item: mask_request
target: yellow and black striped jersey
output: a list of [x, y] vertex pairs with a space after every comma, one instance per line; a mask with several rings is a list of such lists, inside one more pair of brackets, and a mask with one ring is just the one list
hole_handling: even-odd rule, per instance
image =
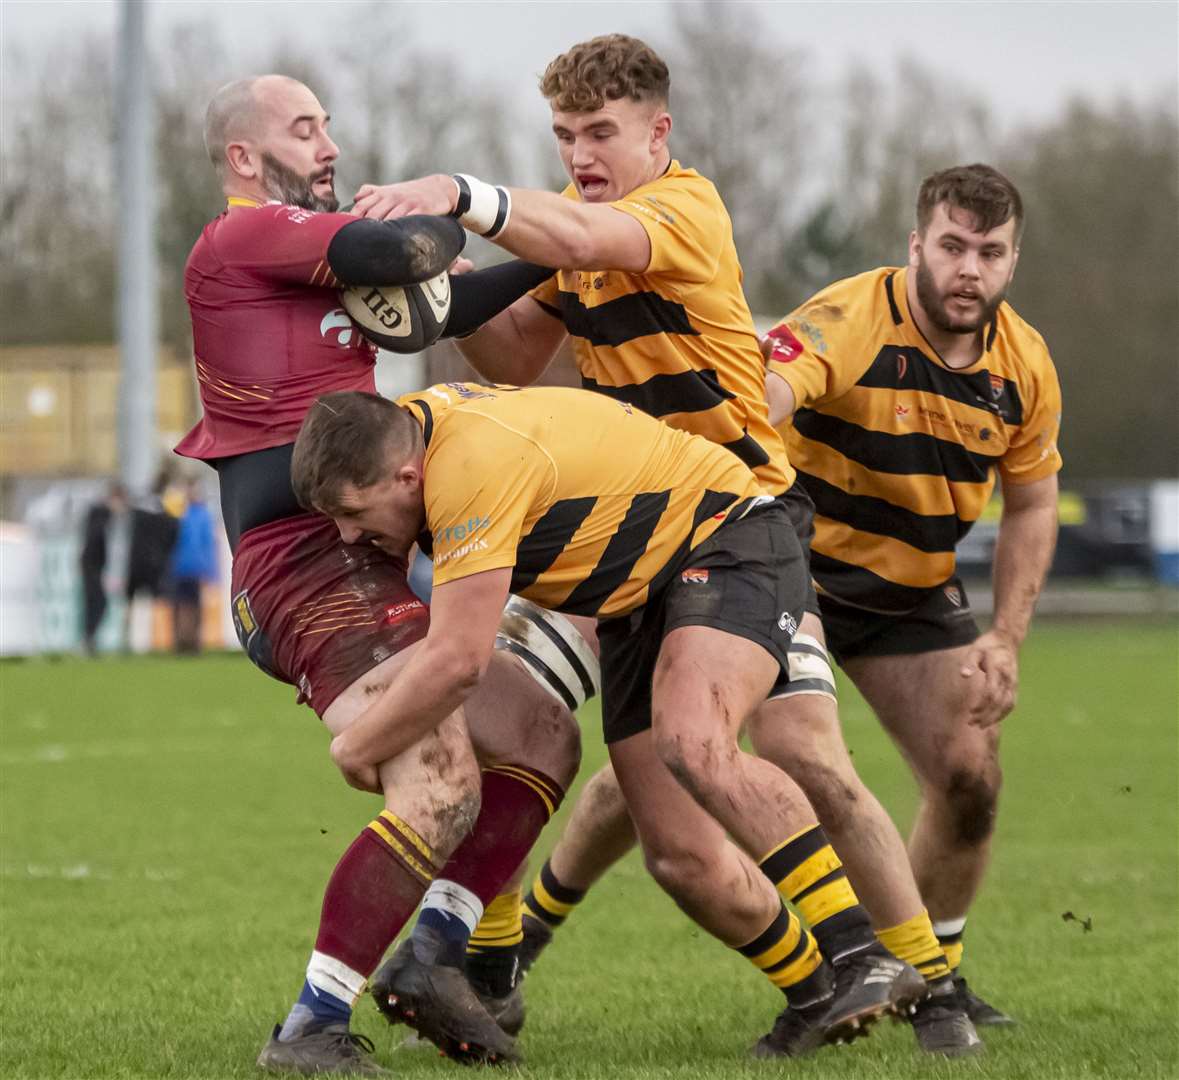
[[1057, 446], [1061, 401], [1057, 376], [1043, 338], [1004, 302], [985, 331], [983, 355], [972, 367], [947, 368], [912, 320], [906, 298], [906, 271], [883, 267], [834, 284], [808, 300], [770, 332], [775, 348], [767, 367], [790, 384], [798, 406], [793, 422], [782, 427], [792, 463], [817, 508], [810, 569], [820, 590], [848, 604], [885, 612], [910, 610], [955, 572], [955, 546], [978, 518], [991, 495], [997, 469], [1007, 482], [1029, 483], [1053, 474], [1062, 466]]
[[[794, 480], [781, 438], [769, 423], [764, 386], [764, 368], [751, 315], [741, 289], [742, 273], [735, 248], [730, 217], [713, 183], [674, 161], [662, 176], [609, 205], [641, 222], [651, 241], [651, 260], [643, 274], [611, 270], [560, 271], [530, 294], [552, 314], [561, 319], [571, 337], [583, 387], [631, 404], [677, 428], [701, 435], [731, 450], [753, 470], [769, 492], [780, 495]], [[563, 194], [578, 198], [572, 184]]]
[[763, 492], [754, 474], [734, 456], [706, 440], [672, 429], [625, 403], [580, 390], [554, 387], [512, 388], [448, 382], [398, 399], [421, 423], [425, 439], [424, 488], [427, 533], [420, 544], [433, 558], [435, 586], [488, 570], [513, 567], [510, 591], [551, 610], [600, 617], [620, 616], [638, 607], [674, 573], [681, 558], [711, 535], [730, 516], [741, 513]]

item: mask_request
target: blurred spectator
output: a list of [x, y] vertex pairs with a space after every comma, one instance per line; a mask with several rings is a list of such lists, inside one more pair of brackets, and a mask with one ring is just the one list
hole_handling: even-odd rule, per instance
[[122, 485], [116, 482], [111, 484], [104, 499], [88, 508], [84, 522], [80, 561], [80, 572], [83, 589], [83, 647], [88, 656], [96, 653], [96, 636], [108, 606], [107, 584], [104, 579], [108, 568], [108, 537], [114, 516], [125, 513], [128, 508], [127, 492]]
[[177, 653], [196, 654], [201, 649], [201, 592], [203, 583], [215, 581], [217, 576], [217, 551], [213, 519], [205, 499], [202, 485], [194, 480], [187, 486], [187, 502], [180, 517], [178, 531], [170, 562], [173, 610], [174, 646]]
[[[126, 602], [124, 633], [124, 649], [132, 650], [134, 644], [132, 630], [137, 598], [146, 592], [149, 602], [164, 593], [169, 562], [178, 533], [178, 520], [164, 510], [161, 497], [167, 479], [162, 473], [151, 494], [135, 501], [131, 508], [129, 549], [126, 580]], [[133, 635], [139, 642], [136, 651], [141, 651], [150, 646], [150, 612], [145, 611], [147, 633]]]

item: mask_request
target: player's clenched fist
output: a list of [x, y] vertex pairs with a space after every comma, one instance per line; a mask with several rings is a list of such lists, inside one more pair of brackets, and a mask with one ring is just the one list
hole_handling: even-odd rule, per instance
[[360, 216], [384, 220], [402, 217], [411, 214], [449, 215], [454, 210], [459, 193], [458, 185], [452, 177], [442, 174], [436, 174], [425, 178], [385, 185], [363, 184], [356, 193], [353, 211]]

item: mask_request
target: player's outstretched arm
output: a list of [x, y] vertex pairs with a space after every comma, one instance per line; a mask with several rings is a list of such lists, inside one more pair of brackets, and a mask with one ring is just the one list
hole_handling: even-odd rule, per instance
[[460, 351], [471, 366], [484, 378], [492, 382], [523, 386], [534, 383], [549, 365], [566, 336], [564, 323], [531, 297], [525, 296], [486, 324], [476, 333], [457, 342]]
[[463, 174], [437, 175], [385, 186], [363, 185], [357, 193], [353, 211], [368, 218], [395, 219], [410, 214], [453, 214], [467, 227], [530, 262], [562, 269], [645, 271], [650, 264], [651, 248], [647, 232], [636, 219], [605, 204], [584, 203], [547, 192], [518, 188], [504, 189]]
[[494, 651], [495, 636], [510, 587], [511, 568], [486, 571], [436, 586], [431, 597], [431, 626], [422, 645], [383, 693], [351, 726], [331, 741], [331, 756], [349, 784], [362, 790], [376, 790], [378, 765], [407, 751], [459, 707], [479, 682]]
[[466, 237], [459, 223], [450, 217], [418, 215], [391, 221], [382, 221], [359, 218], [346, 224], [333, 237], [327, 248], [327, 261], [333, 273], [343, 284], [388, 286], [413, 284], [437, 276], [447, 269], [464, 249]]
[[1002, 720], [1014, 707], [1018, 685], [1018, 651], [1028, 631], [1033, 611], [1051, 562], [1056, 540], [1058, 482], [1055, 474], [1028, 484], [1003, 483], [1004, 504], [993, 561], [994, 614], [991, 628], [977, 639], [960, 672], [967, 678], [980, 670], [985, 677], [982, 693], [972, 707], [971, 721], [984, 727]]

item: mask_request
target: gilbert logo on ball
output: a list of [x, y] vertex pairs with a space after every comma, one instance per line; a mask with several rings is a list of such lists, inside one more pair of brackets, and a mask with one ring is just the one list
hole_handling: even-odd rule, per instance
[[450, 309], [451, 293], [448, 273], [444, 273], [426, 281], [405, 286], [350, 286], [341, 291], [340, 296], [345, 310], [364, 336], [381, 348], [400, 353], [414, 353], [422, 350], [438, 339], [446, 325]]

